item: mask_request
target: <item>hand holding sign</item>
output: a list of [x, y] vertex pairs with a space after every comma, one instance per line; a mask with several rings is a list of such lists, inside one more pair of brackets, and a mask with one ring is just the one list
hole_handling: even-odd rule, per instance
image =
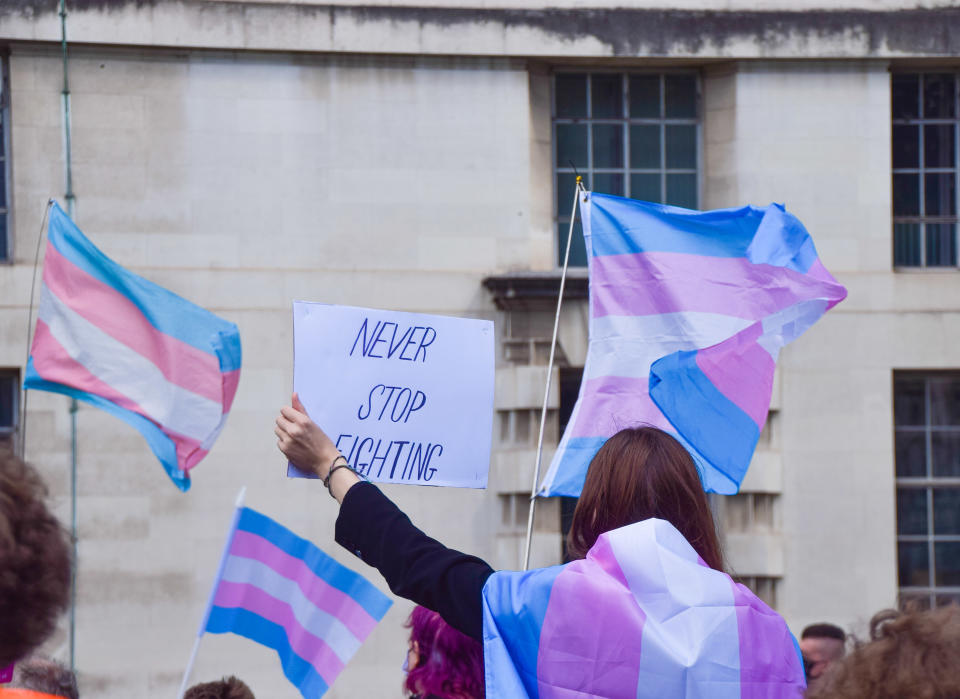
[[[289, 476], [323, 476], [340, 452], [359, 473], [374, 481], [469, 487], [486, 487], [492, 427], [494, 351], [493, 323], [488, 321], [294, 302], [294, 386], [307, 409], [285, 409], [278, 421], [277, 432], [282, 450], [305, 472], [289, 469]], [[307, 411], [330, 434], [329, 439], [307, 416]]]

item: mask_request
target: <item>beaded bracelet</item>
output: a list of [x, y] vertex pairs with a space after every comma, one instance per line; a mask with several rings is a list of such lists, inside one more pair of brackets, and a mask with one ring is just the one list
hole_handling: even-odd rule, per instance
[[[330, 495], [336, 499], [329, 487], [330, 480], [334, 472], [340, 469], [347, 469], [354, 473], [359, 478], [363, 481], [363, 476], [357, 472], [354, 468], [350, 466], [346, 458], [341, 455], [334, 459], [328, 472], [327, 476], [323, 480], [324, 487], [326, 487], [330, 493]], [[336, 463], [342, 459], [344, 463]]]

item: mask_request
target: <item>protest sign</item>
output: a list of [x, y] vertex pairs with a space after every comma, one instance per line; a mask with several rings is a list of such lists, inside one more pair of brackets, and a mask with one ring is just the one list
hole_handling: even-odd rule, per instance
[[[322, 427], [354, 468], [372, 481], [426, 485], [486, 488], [491, 444], [494, 379], [494, 328], [490, 321], [329, 305], [296, 301], [294, 305], [294, 388], [313, 420]], [[288, 476], [306, 476], [290, 465]]]

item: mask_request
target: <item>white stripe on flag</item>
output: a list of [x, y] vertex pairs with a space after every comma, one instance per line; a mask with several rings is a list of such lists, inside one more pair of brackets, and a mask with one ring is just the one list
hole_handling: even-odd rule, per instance
[[326, 643], [343, 663], [347, 663], [361, 645], [361, 641], [336, 617], [320, 609], [307, 598], [296, 582], [283, 576], [261, 561], [234, 555], [229, 555], [221, 579], [233, 583], [253, 585], [276, 599], [290, 606], [294, 616], [303, 628]]
[[52, 335], [64, 348], [72, 358], [98, 379], [137, 404], [154, 421], [176, 433], [198, 441], [204, 441], [221, 420], [221, 406], [217, 403], [169, 382], [157, 366], [148, 359], [112, 337], [71, 309], [43, 284], [37, 317], [49, 327]]

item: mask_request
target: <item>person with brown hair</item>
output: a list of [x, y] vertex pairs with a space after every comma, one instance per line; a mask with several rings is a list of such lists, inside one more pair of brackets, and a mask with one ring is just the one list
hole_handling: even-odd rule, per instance
[[870, 624], [870, 641], [858, 645], [845, 658], [835, 661], [806, 695], [808, 699], [899, 699], [906, 696], [915, 699], [960, 699], [960, 606], [953, 604], [931, 610], [881, 611], [872, 618]]
[[235, 676], [230, 676], [218, 681], [197, 684], [189, 688], [184, 694], [183, 699], [255, 699], [254, 695], [249, 687]]
[[[35, 655], [17, 663], [15, 667], [12, 682], [7, 686], [12, 689], [30, 690], [35, 693], [62, 699], [79, 699], [79, 691], [75, 673], [63, 664], [46, 657]], [[5, 695], [0, 691], [0, 699]]]
[[[622, 430], [607, 440], [591, 461], [569, 535], [570, 564], [542, 571], [572, 570], [574, 586], [589, 577], [581, 590], [566, 594], [570, 612], [542, 634], [554, 633], [580, 655], [557, 656], [557, 672], [564, 674], [565, 690], [581, 696], [621, 697], [658, 696], [663, 686], [687, 685], [706, 697], [713, 688], [743, 682], [767, 696], [795, 696], [804, 685], [800, 653], [784, 621], [743, 586], [735, 584], [723, 571], [723, 558], [710, 508], [692, 457], [678, 441], [658, 428], [647, 426]], [[393, 592], [439, 613], [450, 626], [479, 641], [490, 642], [485, 618], [496, 625], [501, 600], [526, 586], [529, 605], [511, 607], [508, 601], [504, 616], [520, 620], [524, 637], [505, 642], [511, 648], [533, 648], [533, 656], [519, 659], [517, 679], [530, 691], [542, 680], [536, 650], [541, 643], [544, 614], [536, 611], [554, 597], [531, 582], [538, 570], [505, 578], [480, 559], [448, 548], [423, 533], [374, 485], [361, 479], [322, 429], [312, 421], [294, 393], [292, 405], [282, 408], [275, 427], [279, 450], [299, 469], [316, 474], [341, 506], [335, 528], [335, 541], [381, 572]], [[621, 535], [616, 541], [636, 541], [635, 536], [666, 537], [683, 552], [670, 560], [682, 562], [684, 572], [674, 581], [684, 592], [678, 606], [659, 604], [665, 625], [651, 632], [663, 648], [671, 647], [656, 671], [669, 679], [637, 684], [636, 667], [645, 612], [634, 602], [635, 588], [598, 548], [609, 552], [613, 535]], [[681, 632], [660, 643], [678, 627], [671, 617], [703, 619], [693, 638]], [[608, 689], [594, 693], [582, 691], [578, 668]], [[584, 611], [613, 596], [617, 599], [597, 617], [580, 619]], [[737, 657], [738, 628], [745, 617], [751, 626]], [[707, 577], [717, 596], [701, 595], [700, 581]], [[651, 588], [643, 592], [666, 601], [671, 591]], [[624, 609], [630, 610], [636, 623], [619, 624]], [[697, 613], [685, 615], [678, 610], [685, 604], [697, 608]], [[750, 645], [766, 641], [771, 646], [757, 651]], [[602, 645], [606, 655], [586, 658]], [[487, 692], [494, 676], [487, 666]], [[695, 658], [700, 665], [701, 671], [688, 668]], [[722, 608], [720, 622], [711, 610]], [[489, 602], [498, 594], [496, 612]], [[495, 579], [497, 592], [488, 589]]]
[[846, 634], [841, 628], [829, 623], [819, 623], [806, 626], [801, 633], [800, 646], [808, 682], [808, 687], [812, 687], [834, 662], [842, 658], [845, 652]]
[[4, 667], [26, 656], [54, 631], [58, 617], [69, 603], [71, 559], [66, 532], [45, 504], [46, 488], [36, 471], [5, 447], [0, 446], [0, 621], [3, 631], [0, 635], [0, 667]]

